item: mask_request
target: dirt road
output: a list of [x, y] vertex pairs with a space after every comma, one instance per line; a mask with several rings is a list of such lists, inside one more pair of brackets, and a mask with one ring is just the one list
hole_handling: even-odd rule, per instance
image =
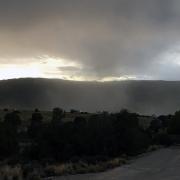
[[162, 149], [152, 153], [148, 154], [133, 161], [131, 164], [111, 170], [106, 172], [94, 174], [78, 175], [70, 176], [66, 176], [53, 179], [56, 180], [180, 180], [180, 148], [172, 147], [173, 148]]

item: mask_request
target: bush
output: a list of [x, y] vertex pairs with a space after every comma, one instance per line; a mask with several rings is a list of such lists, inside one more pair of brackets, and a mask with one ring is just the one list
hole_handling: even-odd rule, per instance
[[154, 143], [157, 144], [159, 144], [165, 146], [169, 146], [173, 144], [172, 140], [170, 136], [171, 135], [169, 135], [166, 133], [160, 133], [156, 135], [154, 139]]
[[41, 178], [37, 175], [31, 175], [33, 176], [28, 179], [30, 180], [41, 180]]

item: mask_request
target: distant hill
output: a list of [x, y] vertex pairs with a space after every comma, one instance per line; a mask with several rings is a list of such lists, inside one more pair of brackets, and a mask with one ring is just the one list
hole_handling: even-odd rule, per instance
[[5, 80], [0, 81], [0, 107], [2, 108], [7, 107], [11, 108], [30, 109], [37, 107], [41, 109], [50, 109], [57, 106], [61, 107], [68, 110], [72, 108], [77, 109], [84, 111], [88, 111], [93, 112], [103, 110], [114, 111], [118, 111], [122, 108], [127, 108], [130, 110], [138, 112], [145, 114], [158, 114], [162, 113], [166, 114], [171, 113], [179, 109], [180, 109], [180, 82], [170, 81], [132, 81], [110, 82], [100, 83], [102, 82], [78, 82], [61, 80], [53, 79], [38, 79], [29, 78], [25, 79], [21, 79]]

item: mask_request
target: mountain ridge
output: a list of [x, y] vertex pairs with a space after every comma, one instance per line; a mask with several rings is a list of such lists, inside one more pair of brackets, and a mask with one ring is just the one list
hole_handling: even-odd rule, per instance
[[54, 107], [58, 106], [68, 110], [72, 108], [77, 109], [84, 111], [88, 111], [92, 112], [105, 110], [111, 112], [118, 111], [123, 108], [126, 108], [132, 111], [145, 114], [165, 114], [172, 113], [179, 109], [180, 109], [180, 81], [161, 81], [142, 80], [102, 82], [95, 81], [91, 82], [72, 81], [59, 79], [31, 78], [22, 78], [18, 79], [0, 80], [0, 108], [9, 107], [7, 108], [31, 109], [37, 107], [41, 109], [51, 109]]

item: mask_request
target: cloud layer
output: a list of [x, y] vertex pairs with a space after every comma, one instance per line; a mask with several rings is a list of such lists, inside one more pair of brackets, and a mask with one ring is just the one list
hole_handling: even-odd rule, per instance
[[[10, 0], [0, 0], [0, 69], [5, 66], [22, 66], [31, 65], [32, 69], [38, 66], [39, 70], [36, 76], [49, 77], [55, 77], [80, 80], [122, 79], [126, 77], [136, 79], [154, 79], [179, 80], [180, 70], [180, 25], [179, 21], [180, 17], [180, 4], [179, 0], [111, 0], [53, 0]], [[50, 63], [53, 58], [53, 64]]]

